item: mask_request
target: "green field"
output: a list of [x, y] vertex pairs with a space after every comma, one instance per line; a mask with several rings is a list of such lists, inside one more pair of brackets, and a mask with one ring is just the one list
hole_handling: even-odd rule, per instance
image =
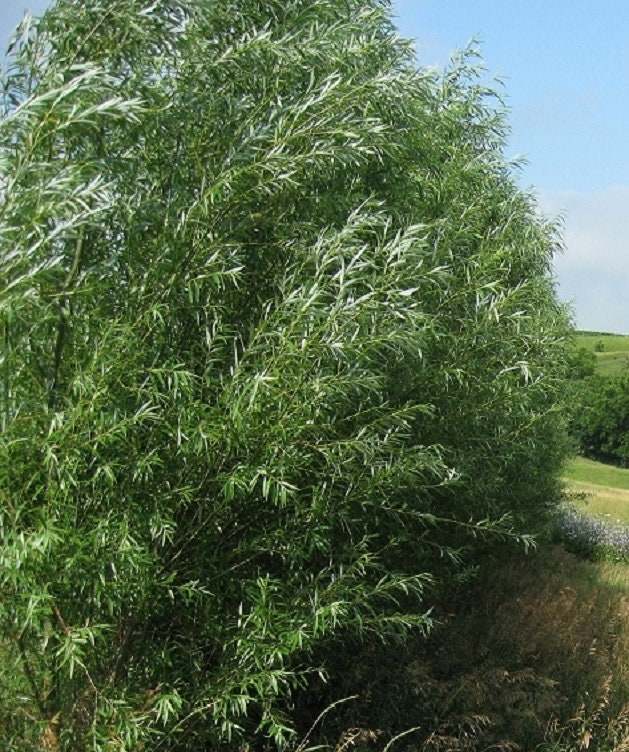
[[577, 333], [577, 344], [595, 353], [597, 360], [597, 365], [600, 372], [605, 375], [616, 375], [625, 372], [629, 372], [629, 335], [620, 335], [586, 331]]
[[576, 457], [570, 460], [566, 465], [564, 473], [568, 490], [575, 493], [574, 500], [576, 506], [589, 514], [620, 522], [629, 522], [629, 470], [616, 467], [580, 457]]

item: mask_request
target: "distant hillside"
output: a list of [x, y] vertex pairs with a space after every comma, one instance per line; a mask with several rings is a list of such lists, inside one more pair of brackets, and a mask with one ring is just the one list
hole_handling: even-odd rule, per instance
[[597, 365], [600, 372], [605, 375], [614, 375], [629, 371], [629, 335], [611, 334], [602, 332], [581, 331], [577, 333], [577, 344], [595, 353], [597, 360]]

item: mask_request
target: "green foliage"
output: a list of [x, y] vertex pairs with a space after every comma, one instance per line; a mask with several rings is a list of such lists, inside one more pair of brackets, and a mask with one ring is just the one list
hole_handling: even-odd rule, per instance
[[595, 352], [581, 345], [577, 345], [574, 349], [568, 356], [568, 366], [571, 379], [580, 380], [593, 375], [597, 369], [597, 359]]
[[626, 467], [629, 458], [629, 447], [627, 440], [629, 423], [628, 380], [626, 369], [629, 350], [629, 336], [592, 333], [577, 333], [574, 349], [570, 357], [571, 378], [575, 381], [569, 386], [567, 403], [569, 412], [571, 433], [578, 450], [588, 458]]
[[280, 746], [291, 739], [290, 695], [328, 668], [315, 660], [315, 650], [362, 638], [387, 640], [430, 625], [430, 589], [450, 580], [496, 537], [525, 537], [558, 494], [558, 472], [565, 450], [560, 396], [568, 320], [555, 299], [550, 264], [557, 242], [555, 227], [540, 218], [533, 199], [519, 190], [502, 155], [506, 128], [502, 107], [479, 79], [472, 50], [441, 75], [415, 69], [411, 48], [396, 37], [383, 3], [340, 0], [259, 2], [58, 0], [40, 22], [22, 26], [3, 74], [4, 114], [0, 126], [1, 505], [0, 624], [7, 671], [1, 682], [3, 735], [27, 749], [29, 735], [74, 750], [238, 748], [247, 742]]
[[629, 464], [629, 376], [604, 376], [596, 375], [585, 379], [579, 384], [572, 412], [572, 431], [579, 444], [580, 451], [587, 457], [616, 464], [625, 467]]

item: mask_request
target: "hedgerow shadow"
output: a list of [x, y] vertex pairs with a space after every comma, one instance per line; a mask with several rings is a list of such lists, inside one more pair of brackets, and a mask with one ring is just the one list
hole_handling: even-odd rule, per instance
[[310, 701], [329, 702], [341, 696], [358, 695], [322, 721], [316, 739], [328, 749], [381, 750], [398, 734], [415, 729], [394, 743], [397, 751], [448, 752], [494, 749], [593, 750], [629, 750], [629, 566], [583, 561], [559, 546], [548, 546], [523, 558], [486, 563], [475, 580], [443, 600], [435, 614], [438, 624], [428, 638], [415, 638], [402, 645], [383, 646], [374, 642], [351, 646], [325, 658], [334, 669], [326, 686], [311, 687]]

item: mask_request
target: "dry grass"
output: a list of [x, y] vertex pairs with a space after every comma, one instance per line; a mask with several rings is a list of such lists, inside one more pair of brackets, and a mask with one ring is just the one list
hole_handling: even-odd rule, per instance
[[401, 647], [385, 648], [376, 644], [363, 646], [339, 661], [339, 672], [334, 678], [333, 689], [345, 696], [359, 694], [348, 715], [322, 730], [320, 741], [333, 751], [343, 736], [342, 728], [353, 729], [352, 750], [383, 750], [388, 740], [407, 729], [416, 729], [391, 745], [395, 752], [472, 752], [478, 750], [544, 750], [562, 752], [570, 750], [629, 751], [629, 566], [581, 561], [556, 545], [515, 561], [493, 562], [466, 591], [453, 594], [443, 603], [438, 614], [441, 623], [428, 640], [416, 639]]
[[585, 482], [569, 481], [566, 485], [571, 499], [577, 508], [588, 514], [604, 518], [613, 523], [629, 523], [629, 490], [622, 489]]

